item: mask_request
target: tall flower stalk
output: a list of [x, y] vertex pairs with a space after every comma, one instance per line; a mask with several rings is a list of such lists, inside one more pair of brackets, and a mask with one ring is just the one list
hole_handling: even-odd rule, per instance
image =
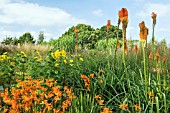
[[153, 20], [152, 29], [152, 50], [154, 50], [154, 44], [155, 40], [154, 31], [156, 23], [156, 21], [157, 13], [156, 15], [153, 11], [151, 16]]
[[117, 24], [116, 35], [117, 35], [116, 40], [116, 46], [114, 58], [115, 58], [114, 61], [116, 66], [116, 60], [117, 54], [117, 50], [120, 46], [120, 42], [118, 41], [119, 35], [119, 28], [120, 22], [120, 18], [118, 18], [118, 24], [117, 22], [118, 26]]
[[145, 25], [145, 23], [143, 20], [140, 24], [139, 22], [140, 31], [140, 35], [139, 33], [140, 37], [140, 40], [142, 44], [143, 55], [143, 59], [144, 67], [143, 65], [144, 69], [144, 79], [146, 84], [147, 82], [147, 76], [146, 65], [145, 52], [145, 44], [147, 39], [148, 33], [148, 29]]
[[111, 21], [109, 20], [107, 21], [107, 25], [106, 38], [106, 43], [108, 47], [108, 45], [109, 34], [111, 23]]
[[122, 59], [125, 71], [126, 75], [126, 79], [129, 89], [130, 87], [129, 76], [128, 75], [126, 66], [125, 57], [125, 48], [127, 48], [126, 39], [126, 30], [128, 23], [128, 12], [126, 8], [122, 8], [119, 12], [118, 14], [119, 16], [120, 21], [122, 24], [123, 35], [122, 33], [123, 36], [122, 39], [123, 37], [123, 48]]
[[78, 52], [78, 28], [74, 28], [74, 30], [76, 37], [76, 44], [75, 49], [77, 55]]

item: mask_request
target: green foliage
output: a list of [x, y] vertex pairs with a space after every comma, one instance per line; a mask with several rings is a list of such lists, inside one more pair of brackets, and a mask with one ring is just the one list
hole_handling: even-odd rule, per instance
[[27, 32], [25, 33], [21, 36], [19, 38], [19, 43], [22, 44], [26, 43], [30, 43], [34, 44], [35, 42], [35, 41], [32, 35], [30, 34], [32, 33]]
[[[16, 87], [16, 79], [24, 80], [27, 75], [31, 76], [34, 79], [42, 78], [46, 79], [52, 78], [57, 81], [57, 85], [64, 86], [70, 86], [73, 90], [76, 98], [74, 98], [70, 107], [67, 112], [71, 113], [76, 112], [89, 112], [96, 113], [100, 112], [103, 108], [99, 105], [99, 101], [102, 102], [103, 107], [112, 108], [112, 112], [123, 112], [123, 110], [119, 108], [119, 105], [123, 104], [128, 104], [126, 112], [137, 112], [134, 107], [135, 104], [138, 104], [141, 108], [141, 112], [158, 111], [158, 108], [162, 112], [166, 112], [169, 108], [170, 100], [169, 95], [169, 72], [163, 70], [170, 70], [168, 66], [169, 59], [165, 62], [160, 61], [158, 62], [154, 59], [148, 59], [148, 77], [150, 77], [150, 85], [146, 84], [143, 78], [143, 69], [142, 54], [141, 50], [138, 55], [131, 51], [126, 54], [126, 59], [127, 73], [130, 75], [128, 79], [130, 82], [130, 87], [128, 87], [126, 79], [125, 74], [123, 63], [121, 53], [117, 54], [116, 61], [114, 58], [114, 53], [109, 51], [103, 50], [98, 51], [93, 49], [94, 50], [87, 50], [80, 53], [82, 55], [66, 55], [65, 57], [65, 52], [57, 50], [51, 51], [44, 56], [36, 50], [32, 55], [28, 56], [23, 52], [19, 52], [10, 56], [6, 53], [0, 56], [0, 61], [1, 65], [0, 70], [0, 87], [1, 85], [5, 88], [7, 87], [9, 88]], [[159, 68], [160, 65], [163, 72], [157, 72], [152, 68]], [[160, 77], [162, 85], [158, 85], [157, 75], [161, 75]], [[148, 92], [150, 92], [157, 98], [153, 98], [148, 95]], [[95, 95], [99, 95], [102, 97], [97, 100], [95, 99]], [[85, 80], [79, 75], [87, 75]], [[90, 92], [87, 88], [87, 84], [89, 84]], [[156, 104], [150, 104], [150, 102], [156, 102]], [[114, 39], [110, 39], [109, 43], [110, 42], [114, 41]], [[84, 61], [79, 59], [83, 57]], [[94, 74], [93, 78], [90, 74]], [[147, 85], [147, 90], [144, 89]], [[163, 56], [161, 53], [161, 58]], [[153, 64], [156, 63], [156, 65]]]
[[[102, 26], [99, 30], [98, 28], [96, 29], [92, 28], [90, 25], [80, 24], [76, 25], [78, 26], [73, 26], [60, 37], [59, 38], [59, 39], [53, 40], [50, 41], [49, 44], [58, 45], [55, 43], [60, 43], [57, 40], [61, 41], [61, 43], [64, 43], [63, 41], [67, 41], [65, 43], [69, 43], [68, 42], [66, 39], [66, 37], [73, 37], [74, 39], [74, 41], [76, 41], [75, 39], [76, 37], [74, 32], [74, 28], [78, 28], [78, 44], [82, 47], [80, 48], [85, 48], [92, 49], [96, 48], [96, 44], [99, 40], [104, 39], [106, 39], [106, 26]], [[116, 38], [117, 36], [116, 31], [117, 33], [117, 27], [112, 25], [111, 25], [109, 34], [109, 38]], [[119, 35], [118, 35], [120, 39], [122, 36], [122, 32], [119, 28]], [[74, 49], [74, 45], [72, 48]], [[65, 39], [61, 40], [63, 38]], [[69, 41], [69, 38], [67, 38], [68, 39]], [[64, 50], [66, 50], [65, 48]]]
[[40, 32], [39, 35], [37, 42], [37, 44], [42, 44], [44, 41], [45, 37], [44, 36], [44, 32]]
[[69, 36], [67, 37], [60, 38], [57, 40], [53, 40], [55, 39], [50, 40], [48, 44], [51, 45], [55, 45], [54, 49], [64, 50], [68, 52], [72, 52], [71, 53], [75, 51], [75, 47], [76, 43], [75, 38], [71, 36]]
[[[105, 50], [106, 48], [106, 47], [110, 49], [115, 49], [117, 45], [117, 40], [112, 38], [110, 40], [109, 38], [108, 45], [107, 47], [106, 40], [107, 39], [102, 39], [97, 42], [96, 44], [96, 48], [99, 50]], [[122, 45], [122, 41], [120, 40], [119, 39], [120, 45], [121, 46]]]
[[1, 43], [1, 44], [6, 45], [17, 45], [19, 42], [17, 38], [16, 37], [12, 38], [14, 37], [6, 37]]
[[[117, 26], [115, 26], [111, 25], [110, 28], [109, 32], [109, 36], [107, 37], [112, 38], [117, 38], [117, 30], [119, 34], [118, 33], [118, 38], [122, 38], [122, 30], [118, 29]], [[101, 32], [100, 36], [104, 39], [106, 39], [106, 32], [107, 26], [105, 25], [103, 26], [99, 29]]]
[[[34, 44], [35, 42], [35, 41], [32, 35], [30, 34], [32, 33], [27, 32], [25, 33], [21, 36], [20, 36], [18, 40], [16, 37], [6, 37], [1, 43], [1, 44], [6, 45], [17, 45], [19, 42], [20, 44], [29, 43]], [[43, 33], [40, 33], [39, 38], [39, 43], [42, 43], [43, 41]]]

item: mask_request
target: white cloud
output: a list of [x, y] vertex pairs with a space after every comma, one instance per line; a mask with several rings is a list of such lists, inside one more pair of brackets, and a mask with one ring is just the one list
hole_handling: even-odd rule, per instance
[[170, 4], [163, 4], [149, 3], [150, 4], [146, 4], [143, 9], [143, 10], [136, 14], [138, 15], [136, 16], [143, 17], [151, 16], [151, 13], [154, 12], [160, 17], [170, 16], [169, 13], [170, 15], [170, 9], [169, 11]]
[[55, 8], [43, 6], [41, 6], [38, 4], [31, 3], [25, 2], [21, 0], [17, 0], [17, 2], [13, 2], [10, 0], [1, 0], [0, 3], [0, 23], [7, 24], [19, 24], [23, 25], [26, 24], [42, 26], [56, 25], [60, 26], [67, 25], [72, 25], [77, 24], [83, 22], [85, 22], [85, 20], [81, 19], [79, 19], [66, 12], [63, 10], [56, 7]]
[[101, 9], [96, 9], [98, 10], [95, 10], [91, 13], [94, 15], [99, 17], [103, 16], [103, 13]]

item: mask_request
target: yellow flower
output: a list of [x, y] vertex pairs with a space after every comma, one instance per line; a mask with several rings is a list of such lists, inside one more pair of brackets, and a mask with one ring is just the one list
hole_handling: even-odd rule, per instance
[[84, 61], [84, 59], [82, 58], [80, 58], [80, 61]]
[[54, 65], [57, 67], [60, 65], [57, 63]]
[[67, 62], [65, 59], [64, 61], [65, 65]]
[[4, 52], [3, 55], [6, 55], [7, 53], [8, 52]]
[[73, 61], [74, 60], [70, 60], [71, 64]]
[[35, 59], [37, 59], [36, 55], [34, 58]]
[[14, 62], [10, 62], [10, 65], [14, 66], [16, 64]]
[[22, 51], [21, 50], [21, 54], [25, 56], [26, 58], [27, 55]]
[[61, 52], [61, 55], [64, 57], [66, 57], [66, 53], [63, 49]]
[[59, 50], [56, 50], [54, 54], [55, 56], [55, 58], [59, 58], [60, 57], [60, 53]]

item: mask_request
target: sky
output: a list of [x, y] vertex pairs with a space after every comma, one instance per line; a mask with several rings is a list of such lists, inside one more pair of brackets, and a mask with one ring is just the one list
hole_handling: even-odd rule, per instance
[[139, 24], [141, 21], [145, 21], [145, 25], [149, 28], [149, 32], [148, 39], [151, 40], [152, 34], [152, 22], [151, 13], [154, 12], [157, 14], [157, 23], [155, 27], [155, 36], [156, 40], [160, 41], [164, 39], [170, 44], [170, 9], [169, 11], [170, 4], [170, 0], [0, 0], [0, 42], [7, 37], [18, 37], [22, 35], [26, 32], [30, 32], [36, 40], [41, 30], [43, 31], [45, 36], [45, 40], [48, 41], [51, 39], [56, 39], [64, 33], [69, 28], [76, 25], [80, 23], [84, 24], [88, 24], [95, 28], [99, 28], [107, 23], [107, 20], [111, 20], [111, 25], [117, 25], [118, 15], [118, 11], [122, 8], [126, 8], [129, 14], [128, 19], [129, 21], [127, 29], [127, 38], [135, 39], [139, 39]]

